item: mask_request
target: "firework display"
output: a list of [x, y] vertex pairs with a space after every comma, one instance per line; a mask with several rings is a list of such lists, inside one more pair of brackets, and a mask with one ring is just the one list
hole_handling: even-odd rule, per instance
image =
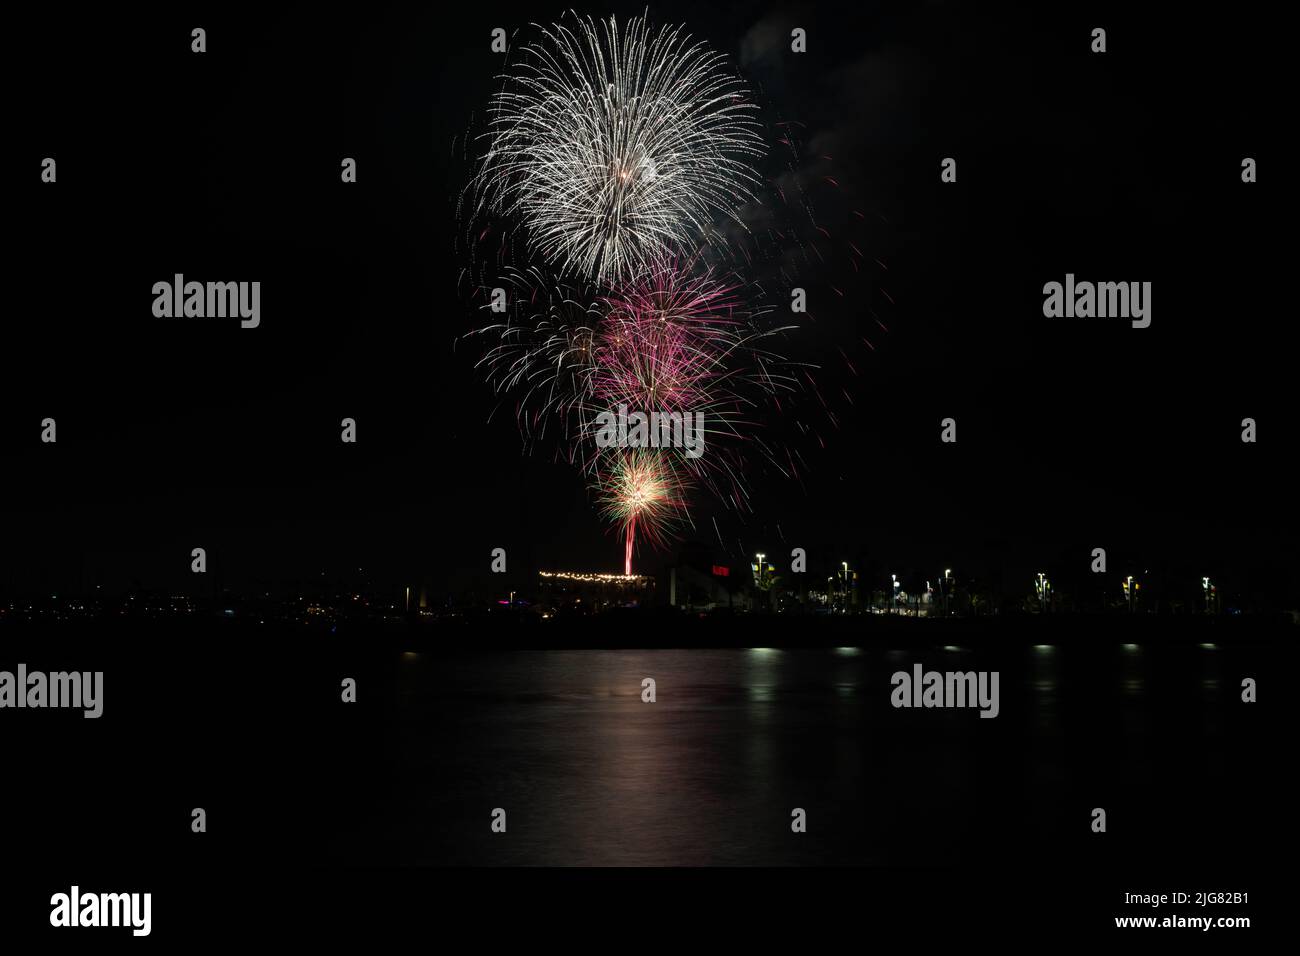
[[518, 222], [535, 254], [566, 272], [604, 284], [637, 277], [665, 256], [685, 253], [714, 234], [715, 217], [735, 217], [735, 210], [752, 196], [759, 182], [751, 163], [763, 153], [763, 142], [743, 83], [726, 68], [726, 60], [674, 29], [653, 29], [645, 19], [633, 19], [621, 29], [613, 17], [602, 23], [576, 17], [572, 23], [541, 28], [541, 39], [526, 45], [491, 107], [486, 160], [477, 181], [481, 201]]
[[625, 545], [624, 574], [632, 575], [632, 563], [638, 532], [653, 546], [661, 546], [675, 527], [685, 519], [686, 495], [689, 484], [671, 465], [666, 457], [652, 450], [628, 449], [613, 453], [610, 469], [602, 477], [598, 486], [598, 498], [602, 513], [622, 529]]
[[[465, 272], [468, 295], [488, 321], [470, 335], [482, 344], [478, 367], [506, 408], [511, 407], [528, 450], [544, 446], [582, 470], [603, 514], [624, 537], [626, 573], [639, 541], [660, 548], [691, 521], [688, 493], [697, 489], [739, 513], [751, 512], [748, 474], [755, 459], [783, 476], [797, 473], [799, 451], [762, 437], [774, 409], [786, 413], [785, 395], [812, 390], [832, 424], [837, 424], [806, 363], [792, 362], [779, 351], [795, 324], [776, 322], [799, 264], [823, 256], [816, 244], [830, 234], [818, 224], [793, 171], [797, 149], [786, 124], [764, 127], [743, 83], [723, 58], [676, 28], [654, 27], [646, 19], [596, 21], [570, 13], [562, 23], [541, 26], [513, 57], [487, 113], [485, 132], [466, 140], [480, 145], [460, 208], [473, 263]], [[696, 442], [647, 441], [636, 428], [622, 430], [615, 446], [601, 440], [602, 423], [613, 413], [687, 424]], [[789, 164], [775, 175], [760, 174], [757, 163], [768, 158]], [[797, 415], [781, 424], [809, 433]], [[753, 277], [760, 259], [775, 275]], [[769, 152], [765, 133], [779, 148]]]

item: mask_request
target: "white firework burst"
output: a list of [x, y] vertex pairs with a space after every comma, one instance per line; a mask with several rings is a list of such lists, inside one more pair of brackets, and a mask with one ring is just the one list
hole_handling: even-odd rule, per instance
[[525, 46], [491, 105], [486, 154], [475, 182], [480, 204], [521, 224], [530, 249], [559, 269], [603, 284], [640, 276], [655, 263], [718, 239], [713, 226], [718, 215], [733, 218], [761, 184], [752, 164], [765, 153], [756, 108], [740, 78], [728, 68], [726, 58], [674, 28], [652, 29], [645, 18], [634, 18], [621, 29], [614, 18], [599, 22], [573, 15], [574, 23], [539, 27], [541, 38]]

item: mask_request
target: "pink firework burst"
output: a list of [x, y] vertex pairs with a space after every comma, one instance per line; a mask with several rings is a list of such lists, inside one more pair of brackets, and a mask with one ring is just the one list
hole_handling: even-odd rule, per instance
[[[583, 397], [581, 446], [592, 449], [597, 415], [622, 408], [643, 413], [694, 414], [703, 422], [707, 451], [698, 457], [685, 456], [680, 448], [666, 449], [671, 467], [688, 471], [717, 495], [738, 506], [745, 494], [741, 476], [742, 452], [755, 438], [762, 407], [796, 384], [782, 359], [765, 346], [786, 329], [764, 326], [744, 298], [742, 285], [717, 278], [709, 271], [695, 272], [670, 262], [600, 298], [603, 315], [592, 336], [588, 391]], [[587, 457], [588, 470], [601, 468], [600, 455]]]

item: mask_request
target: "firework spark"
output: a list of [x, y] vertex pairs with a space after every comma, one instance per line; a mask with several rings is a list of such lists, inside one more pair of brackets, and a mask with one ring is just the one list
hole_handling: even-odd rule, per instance
[[[765, 128], [746, 88], [722, 57], [675, 29], [570, 15], [541, 27], [507, 67], [479, 134], [463, 140], [471, 181], [456, 203], [469, 260], [461, 286], [475, 304], [494, 313], [490, 324], [470, 334], [483, 343], [478, 365], [505, 408], [512, 406], [527, 451], [544, 446], [582, 470], [605, 518], [612, 519], [624, 538], [626, 570], [640, 543], [661, 547], [690, 519], [688, 495], [701, 490], [736, 512], [753, 514], [748, 487], [758, 468], [798, 479], [807, 466], [801, 446], [826, 445], [823, 423], [840, 428], [839, 396], [851, 406], [854, 396], [822, 371], [828, 358], [858, 376], [854, 347], [875, 350], [885, 326], [870, 306], [848, 314], [841, 303], [864, 301], [886, 266], [863, 253], [869, 217], [852, 205], [829, 157], [805, 148], [799, 122], [781, 120]], [[700, 413], [708, 452], [695, 458], [678, 448], [606, 448], [596, 441], [600, 415], [622, 407], [644, 413]], [[778, 354], [794, 326], [772, 321], [788, 307], [793, 292], [821, 284], [832, 291], [818, 300], [819, 334], [795, 361]], [[506, 290], [506, 313], [495, 314], [501, 286]], [[868, 315], [875, 320], [868, 339], [859, 327]], [[798, 328], [815, 321], [810, 309]]]
[[[543, 440], [553, 422], [561, 439], [567, 443], [580, 428], [582, 400], [590, 393], [594, 361], [594, 340], [604, 312], [599, 302], [583, 288], [559, 283], [535, 267], [524, 273], [508, 271], [503, 280], [510, 289], [510, 310], [504, 320], [477, 329], [472, 336], [490, 342], [477, 364], [497, 393], [515, 398], [516, 417], [527, 448], [531, 449]], [[568, 448], [569, 461], [580, 459]]]
[[481, 205], [523, 225], [531, 251], [567, 272], [601, 283], [639, 276], [666, 256], [683, 254], [716, 237], [714, 222], [719, 215], [738, 223], [736, 210], [752, 197], [761, 183], [752, 166], [765, 152], [759, 123], [743, 82], [727, 67], [725, 58], [675, 28], [652, 29], [644, 18], [634, 18], [621, 29], [614, 18], [600, 22], [574, 15], [574, 23], [541, 27], [541, 39], [527, 44], [489, 110], [488, 149], [475, 182]]
[[741, 285], [668, 263], [600, 300], [606, 312], [592, 339], [592, 368], [588, 378], [589, 390], [582, 403], [583, 429], [579, 436], [583, 445], [591, 444], [597, 414], [624, 406], [644, 412], [695, 413], [703, 422], [710, 452], [697, 458], [682, 455], [679, 448], [670, 456], [672, 467], [685, 468], [714, 494], [738, 505], [748, 496], [742, 479], [745, 447], [762, 447], [754, 441], [760, 409], [795, 384], [782, 359], [767, 346], [790, 327], [771, 327], [746, 304]]
[[609, 456], [613, 459], [610, 469], [598, 487], [598, 498], [603, 514], [622, 529], [625, 545], [625, 574], [631, 574], [638, 533], [652, 546], [661, 547], [675, 528], [687, 519], [686, 496], [689, 483], [671, 465], [666, 455], [654, 449], [621, 449]]
[[561, 286], [542, 296], [547, 280], [535, 269], [511, 284], [532, 293], [513, 295], [514, 309], [507, 321], [487, 326], [475, 334], [494, 340], [479, 363], [498, 392], [515, 396], [517, 420], [528, 445], [537, 445], [553, 425], [569, 461], [580, 466], [598, 487], [610, 462], [597, 446], [598, 415], [625, 406], [634, 412], [695, 413], [703, 421], [709, 453], [694, 459], [673, 448], [664, 466], [691, 472], [693, 480], [738, 510], [747, 507], [746, 451], [771, 458], [759, 437], [762, 413], [780, 394], [800, 387], [787, 362], [770, 347], [791, 327], [770, 324], [766, 311], [750, 306], [745, 288], [735, 276], [721, 278], [687, 264], [668, 263], [655, 266], [647, 275], [600, 295]]

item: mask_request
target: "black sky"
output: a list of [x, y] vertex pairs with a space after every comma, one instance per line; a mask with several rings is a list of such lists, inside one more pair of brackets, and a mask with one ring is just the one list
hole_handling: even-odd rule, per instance
[[[450, 592], [483, 580], [492, 547], [505, 547], [524, 578], [537, 566], [617, 567], [620, 543], [601, 526], [575, 471], [524, 454], [509, 414], [487, 421], [493, 396], [473, 371], [474, 353], [452, 345], [474, 322], [457, 295], [454, 202], [466, 172], [452, 145], [483, 113], [499, 63], [488, 49], [490, 29], [554, 17], [562, 7], [492, 5], [408, 10], [367, 7], [339, 15], [306, 4], [280, 13], [127, 13], [80, 18], [24, 10], [13, 32], [28, 56], [6, 64], [13, 103], [4, 161], [10, 241], [0, 433], [4, 498], [0, 590], [186, 584], [190, 547], [206, 546], [225, 583], [293, 582], [362, 565], [386, 581], [431, 573]], [[813, 316], [795, 350], [818, 361], [840, 425], [809, 445], [803, 482], [756, 474], [753, 514], [743, 518], [700, 501], [695, 521], [722, 557], [805, 546], [816, 563], [857, 562], [924, 573], [947, 564], [1014, 581], [1045, 564], [1064, 576], [1083, 573], [1091, 547], [1106, 546], [1113, 558], [1295, 591], [1291, 322], [1279, 225], [1281, 56], [1256, 19], [1181, 20], [1092, 4], [1033, 11], [957, 3], [827, 6], [672, 4], [650, 6], [655, 21], [681, 24], [734, 58], [771, 118], [801, 123], [813, 174], [830, 154], [839, 194], [810, 177], [820, 216], [836, 226], [848, 207], [869, 213], [854, 240], [888, 269], [848, 278], [833, 268], [807, 274]], [[158, 321], [150, 314], [151, 284], [179, 272], [196, 279], [262, 281], [263, 327]], [[1044, 320], [1041, 286], [1064, 277], [1153, 282], [1153, 326]], [[358, 446], [337, 441], [342, 416], [358, 419]], [[342, 156], [358, 158], [358, 185], [338, 182]], [[808, 30], [808, 53], [787, 53], [790, 27]], [[1256, 156], [1262, 182], [1243, 186], [1239, 162]], [[939, 444], [939, 420], [957, 418], [958, 444]], [[58, 184], [39, 183], [41, 157], [58, 159]], [[190, 54], [189, 30], [206, 27], [210, 52]], [[58, 446], [41, 445], [39, 421], [58, 419]], [[958, 184], [939, 183], [942, 157], [958, 158]], [[1109, 52], [1089, 53], [1092, 27], [1108, 28]], [[1259, 421], [1259, 444], [1238, 440], [1245, 416]], [[878, 316], [890, 331], [853, 348]], [[583, 12], [639, 13], [640, 4], [582, 8]]]

